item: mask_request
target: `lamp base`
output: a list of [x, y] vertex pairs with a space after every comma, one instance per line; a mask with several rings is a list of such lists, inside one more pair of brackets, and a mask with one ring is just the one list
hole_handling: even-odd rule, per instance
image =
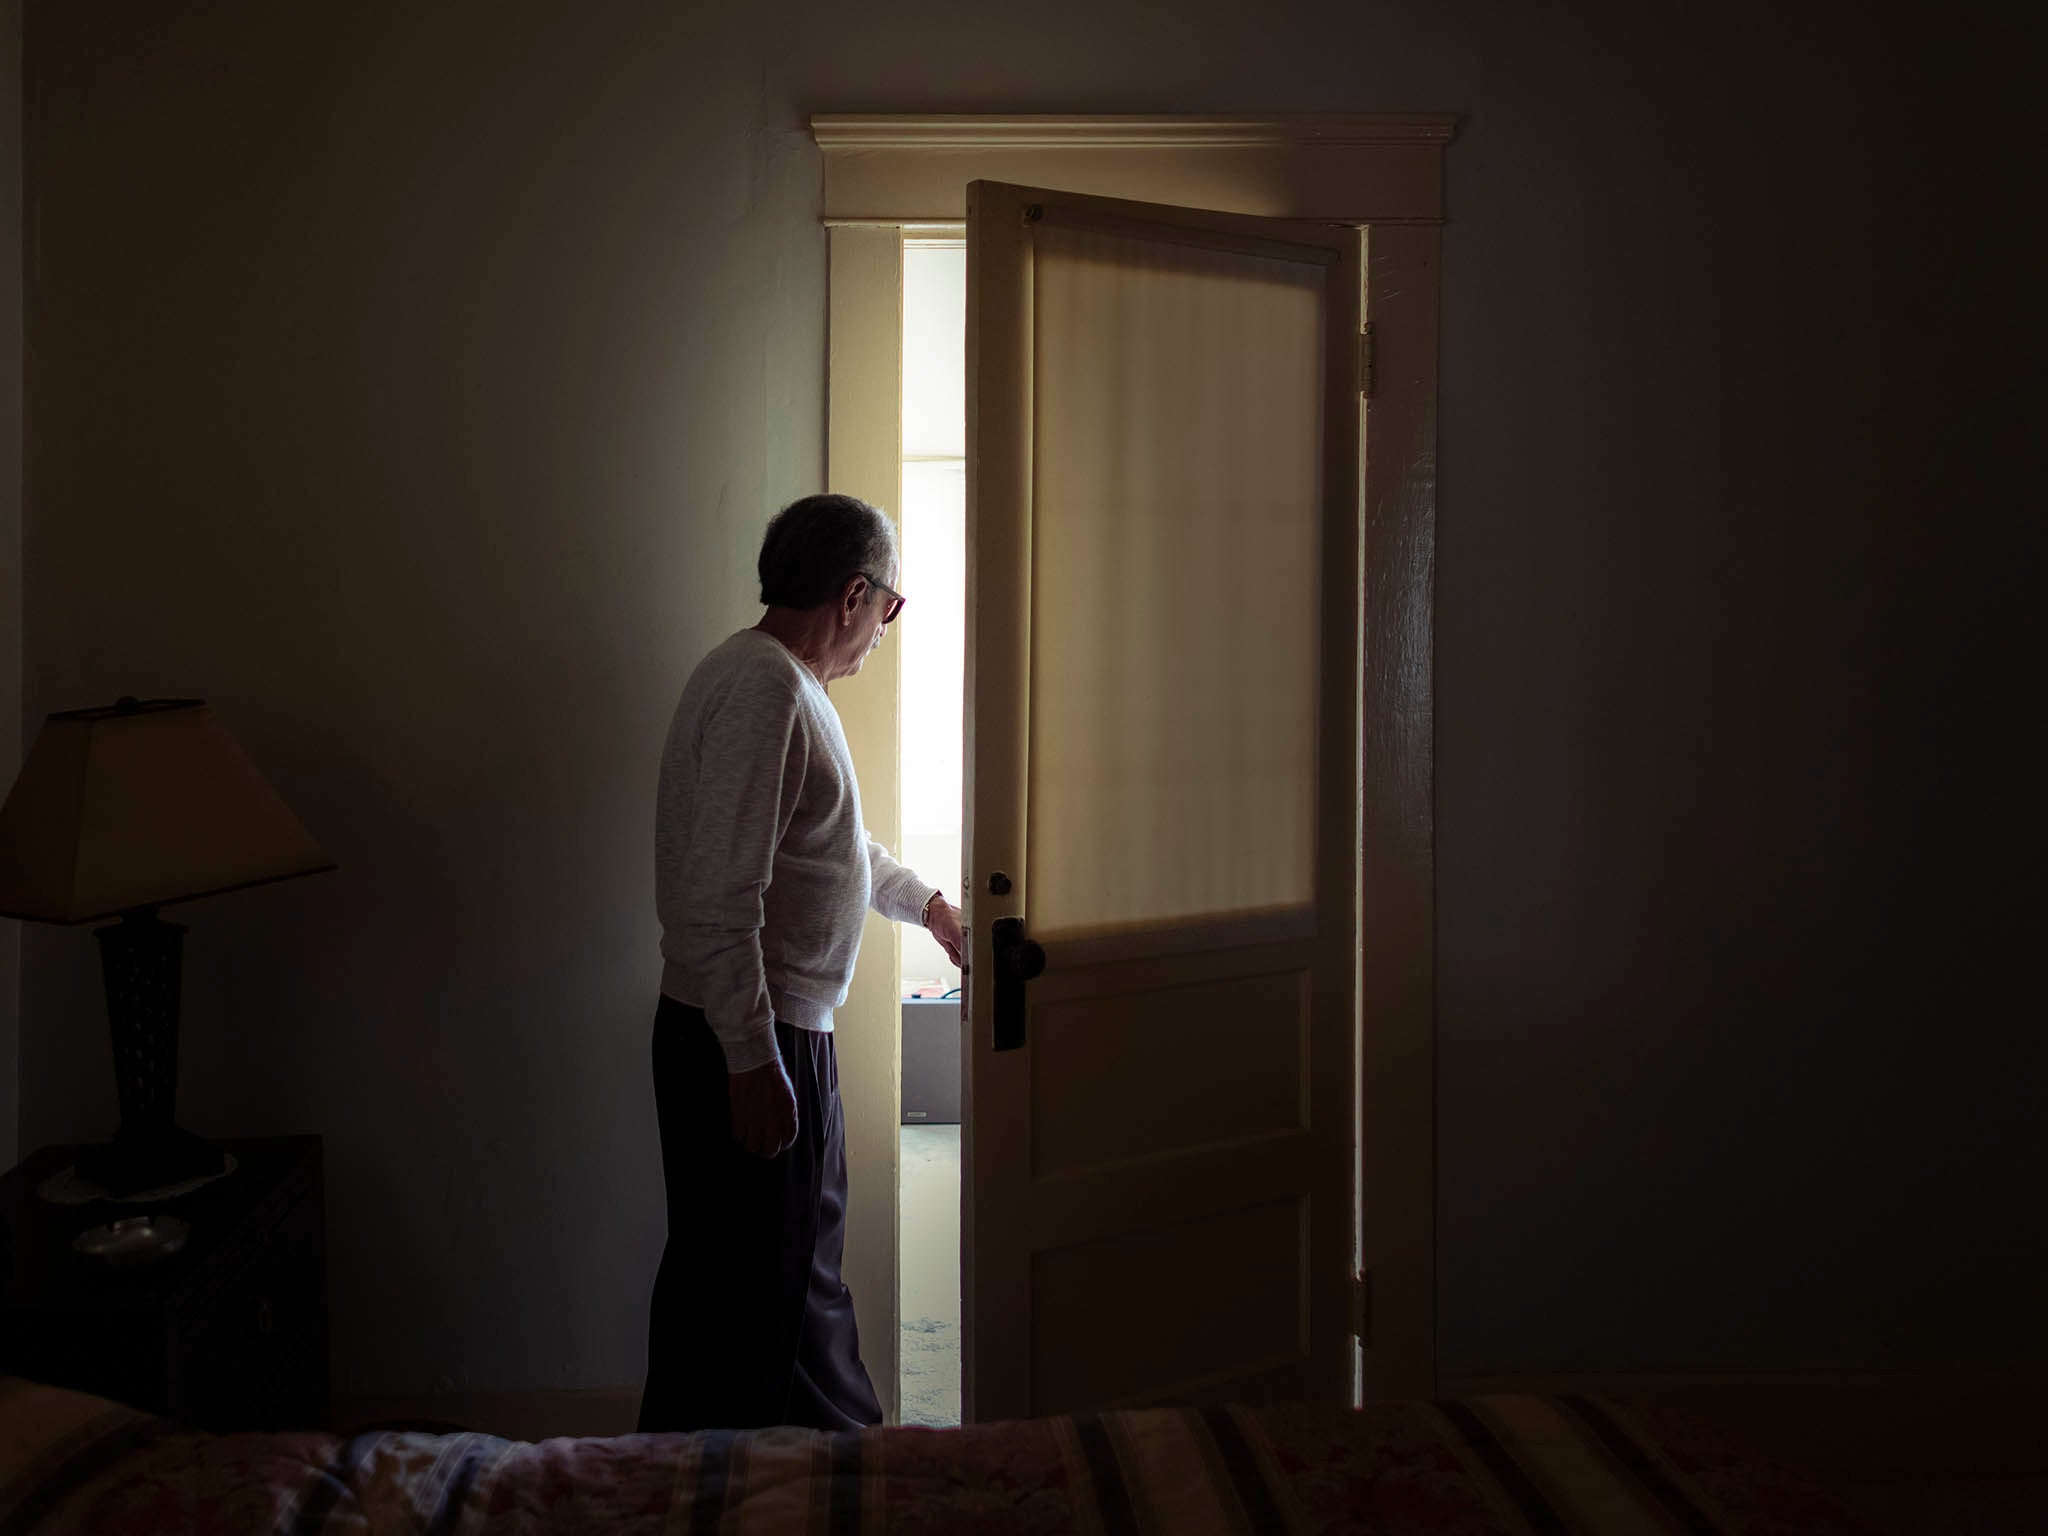
[[223, 1152], [176, 1126], [177, 1039], [183, 927], [161, 920], [152, 906], [124, 911], [121, 921], [94, 930], [101, 946], [111, 1042], [122, 1123], [112, 1141], [79, 1156], [80, 1175], [119, 1197], [220, 1173], [226, 1168]]
[[220, 1148], [193, 1134], [174, 1126], [139, 1134], [120, 1133], [111, 1142], [80, 1150], [76, 1166], [80, 1176], [115, 1196], [128, 1196], [139, 1192], [220, 1174], [226, 1169], [225, 1155]]

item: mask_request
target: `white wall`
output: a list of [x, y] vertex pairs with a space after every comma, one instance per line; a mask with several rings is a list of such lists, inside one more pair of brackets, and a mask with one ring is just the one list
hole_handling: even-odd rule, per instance
[[[29, 5], [32, 400], [24, 690], [30, 715], [132, 692], [202, 692], [343, 866], [342, 873], [188, 907], [184, 1117], [211, 1133], [319, 1129], [328, 1139], [338, 1390], [547, 1387], [636, 1380], [662, 1221], [645, 1051], [657, 968], [646, 848], [655, 757], [676, 689], [698, 653], [751, 613], [751, 556], [762, 519], [821, 475], [824, 257], [809, 110], [1165, 112], [1451, 108], [1468, 115], [1449, 161], [1437, 645], [1442, 1354], [1451, 1369], [2048, 1359], [2048, 1330], [2027, 1292], [2041, 1231], [2015, 1219], [2045, 1175], [2039, 1034], [1991, 1004], [2029, 911], [2017, 871], [1978, 850], [2012, 828], [1996, 659], [2019, 631], [2026, 561], [2012, 556], [2023, 345], [2002, 301], [2019, 263], [1967, 235], [1985, 154], [2020, 53], [1985, 35], [1983, 58], [1857, 7], [1657, 18], [1465, 1], [1419, 6], [1074, 3], [980, 14], [900, 4], [693, 16], [654, 4], [298, 8]], [[89, 939], [27, 935], [23, 1142], [103, 1132], [114, 1110]]]

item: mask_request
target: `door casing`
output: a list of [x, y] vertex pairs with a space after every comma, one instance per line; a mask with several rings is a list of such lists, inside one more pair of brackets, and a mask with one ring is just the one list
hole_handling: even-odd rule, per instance
[[[1447, 113], [1284, 118], [822, 115], [810, 122], [824, 161], [823, 219], [829, 237], [828, 483], [892, 509], [898, 501], [901, 243], [904, 232], [964, 231], [966, 183], [978, 177], [1056, 186], [1082, 193], [1357, 225], [1367, 232], [1364, 309], [1373, 326], [1375, 375], [1364, 423], [1364, 661], [1361, 697], [1358, 1121], [1362, 1218], [1360, 1262], [1369, 1282], [1362, 1388], [1365, 1397], [1434, 1395], [1439, 1271], [1435, 1220], [1433, 738], [1433, 585], [1437, 483], [1436, 412], [1444, 155], [1457, 121]], [[896, 1134], [901, 1105], [896, 936], [874, 919], [838, 1033], [853, 1184], [846, 1261], [870, 1371], [893, 1421], [896, 1411], [898, 1325]], [[880, 836], [895, 818], [897, 668], [872, 666], [836, 693], [874, 831]], [[955, 895], [958, 872], [926, 872]]]

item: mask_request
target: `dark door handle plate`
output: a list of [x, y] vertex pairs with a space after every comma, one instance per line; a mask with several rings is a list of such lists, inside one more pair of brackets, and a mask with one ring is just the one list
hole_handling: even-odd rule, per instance
[[1025, 984], [1042, 973], [1046, 961], [1042, 947], [1025, 936], [1021, 918], [1008, 917], [995, 920], [991, 930], [992, 958], [994, 967], [993, 1024], [993, 1048], [998, 1051], [1021, 1049], [1026, 1043], [1026, 1015]]

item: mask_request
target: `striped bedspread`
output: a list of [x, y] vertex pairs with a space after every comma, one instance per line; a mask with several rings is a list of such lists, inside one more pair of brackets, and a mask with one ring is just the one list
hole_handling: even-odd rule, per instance
[[1170, 1533], [1179, 1536], [1258, 1532], [1652, 1533], [1844, 1533], [1856, 1530], [1820, 1493], [1792, 1476], [1641, 1404], [1590, 1398], [1491, 1397], [1346, 1410], [1306, 1405], [1163, 1409], [1070, 1416], [947, 1430], [900, 1428], [839, 1435], [790, 1430], [514, 1442], [479, 1434], [201, 1434], [77, 1393], [0, 1378], [0, 1533], [425, 1533], [429, 1536], [558, 1532], [611, 1536], [796, 1536]]

